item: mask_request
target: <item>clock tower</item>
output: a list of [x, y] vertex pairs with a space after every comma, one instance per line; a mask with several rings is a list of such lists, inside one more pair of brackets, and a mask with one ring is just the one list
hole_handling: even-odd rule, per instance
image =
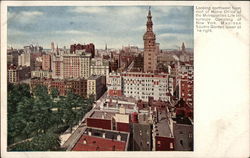
[[156, 38], [154, 33], [153, 30], [153, 25], [151, 13], [150, 6], [149, 9], [148, 13], [146, 26], [147, 28], [145, 33], [143, 37], [144, 43], [144, 72], [154, 72], [156, 69], [157, 62], [156, 49], [156, 41], [155, 43]]

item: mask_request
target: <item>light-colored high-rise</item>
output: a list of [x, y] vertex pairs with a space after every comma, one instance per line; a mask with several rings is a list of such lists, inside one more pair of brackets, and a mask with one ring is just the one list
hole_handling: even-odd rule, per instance
[[52, 76], [53, 78], [66, 79], [72, 79], [83, 78], [87, 79], [90, 75], [90, 68], [91, 54], [89, 53], [84, 53], [82, 54], [73, 54], [55, 55], [53, 56], [52, 67]]

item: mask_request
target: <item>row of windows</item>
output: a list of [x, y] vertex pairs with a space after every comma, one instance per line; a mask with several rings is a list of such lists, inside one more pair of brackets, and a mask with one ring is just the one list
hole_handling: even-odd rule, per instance
[[[124, 91], [124, 94], [139, 94], [139, 92], [131, 91]], [[142, 95], [154, 95], [154, 93], [151, 93], [147, 92], [149, 93], [141, 92]]]

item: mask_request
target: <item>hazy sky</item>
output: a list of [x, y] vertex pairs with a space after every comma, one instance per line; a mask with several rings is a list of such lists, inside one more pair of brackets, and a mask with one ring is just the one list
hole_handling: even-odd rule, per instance
[[[69, 49], [70, 44], [79, 43], [83, 44], [93, 42], [97, 48], [104, 48], [106, 42], [109, 49], [110, 48], [120, 48], [127, 45], [136, 45], [143, 49], [143, 34], [145, 34], [148, 9], [148, 6], [128, 6], [84, 7], [40, 6], [38, 7], [8, 7], [8, 46], [11, 46], [15, 48], [23, 48], [24, 45], [35, 44], [37, 43], [45, 48], [50, 48], [50, 44], [53, 40], [60, 47], [66, 46]], [[153, 24], [153, 28], [156, 35], [156, 42], [160, 43], [160, 48], [163, 49], [169, 48], [176, 49], [184, 41], [187, 48], [193, 48], [193, 7], [184, 7], [152, 6], [151, 9]]]

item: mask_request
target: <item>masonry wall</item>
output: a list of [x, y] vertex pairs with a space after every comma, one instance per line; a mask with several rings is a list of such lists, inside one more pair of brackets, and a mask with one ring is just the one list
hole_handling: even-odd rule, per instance
[[128, 123], [125, 123], [117, 122], [117, 131], [121, 131], [128, 132], [130, 131], [130, 128]]
[[155, 138], [156, 142], [155, 140], [156, 145], [155, 143], [156, 149], [156, 151], [173, 151], [174, 149], [174, 138], [164, 137], [159, 136], [155, 136]]
[[100, 128], [105, 129], [111, 130], [111, 120], [100, 119], [92, 118], [87, 118], [87, 126], [92, 127]]

